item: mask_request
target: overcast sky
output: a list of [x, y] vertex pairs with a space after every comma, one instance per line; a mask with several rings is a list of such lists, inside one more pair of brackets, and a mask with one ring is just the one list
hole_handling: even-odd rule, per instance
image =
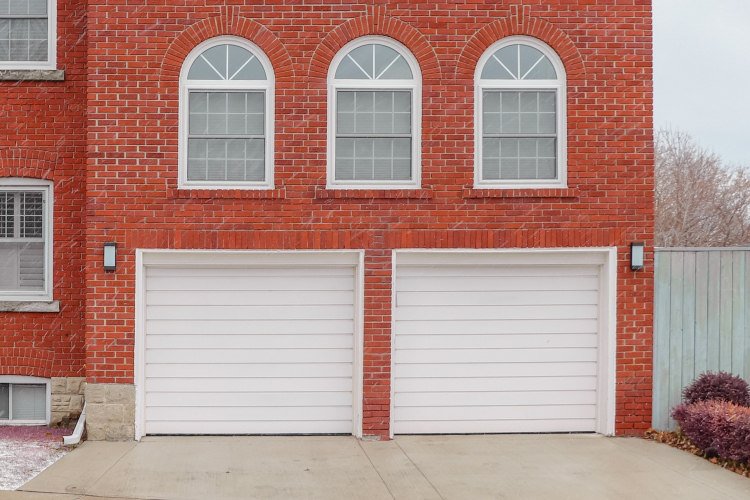
[[701, 144], [717, 153], [730, 163], [750, 165], [750, 0], [653, 0], [654, 15], [655, 85], [655, 124], [657, 128], [669, 126], [689, 132]]

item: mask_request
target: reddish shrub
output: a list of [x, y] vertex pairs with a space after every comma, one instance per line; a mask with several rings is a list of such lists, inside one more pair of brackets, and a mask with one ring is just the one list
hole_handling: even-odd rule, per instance
[[683, 390], [683, 396], [684, 402], [688, 404], [704, 401], [716, 400], [730, 402], [742, 406], [750, 406], [750, 387], [746, 381], [739, 377], [726, 372], [721, 371], [716, 373], [708, 372], [701, 375]]
[[679, 424], [682, 432], [686, 436], [709, 457], [715, 456], [740, 462], [750, 462], [750, 408], [723, 401], [713, 400], [711, 401], [701, 401], [691, 404], [681, 404], [674, 409], [672, 415]]

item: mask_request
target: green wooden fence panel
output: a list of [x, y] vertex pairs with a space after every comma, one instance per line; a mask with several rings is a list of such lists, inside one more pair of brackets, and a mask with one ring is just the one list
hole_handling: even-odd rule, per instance
[[654, 371], [653, 392], [653, 427], [659, 429], [675, 429], [675, 424], [670, 415], [671, 409], [680, 402], [683, 388], [703, 372], [722, 370], [736, 374], [750, 380], [750, 249], [723, 248], [719, 249], [657, 249], [655, 259]]

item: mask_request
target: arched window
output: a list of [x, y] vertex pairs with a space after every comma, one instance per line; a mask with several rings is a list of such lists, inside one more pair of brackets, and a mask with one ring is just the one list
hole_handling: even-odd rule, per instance
[[390, 188], [419, 187], [420, 180], [421, 75], [417, 61], [405, 47], [390, 38], [367, 36], [358, 39], [346, 45], [333, 60], [329, 73], [328, 105], [329, 109], [328, 142], [328, 188]]
[[566, 186], [566, 127], [565, 96], [566, 88], [564, 67], [556, 53], [542, 42], [530, 37], [514, 36], [502, 40], [492, 45], [480, 59], [476, 70], [475, 119], [476, 148], [475, 185], [483, 187], [529, 188]]
[[265, 189], [273, 187], [273, 126], [274, 76], [270, 62], [260, 49], [246, 40], [235, 37], [218, 37], [198, 45], [185, 60], [180, 80], [180, 140], [179, 185], [184, 188], [237, 189]]

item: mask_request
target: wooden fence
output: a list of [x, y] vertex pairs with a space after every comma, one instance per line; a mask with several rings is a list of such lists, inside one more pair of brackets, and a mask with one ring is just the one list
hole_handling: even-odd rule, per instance
[[653, 427], [659, 429], [674, 429], [674, 422], [670, 416], [671, 409], [680, 402], [682, 389], [702, 372], [724, 370], [750, 379], [750, 249], [744, 248], [696, 249], [665, 249], [656, 250], [655, 264], [654, 378], [653, 409]]

